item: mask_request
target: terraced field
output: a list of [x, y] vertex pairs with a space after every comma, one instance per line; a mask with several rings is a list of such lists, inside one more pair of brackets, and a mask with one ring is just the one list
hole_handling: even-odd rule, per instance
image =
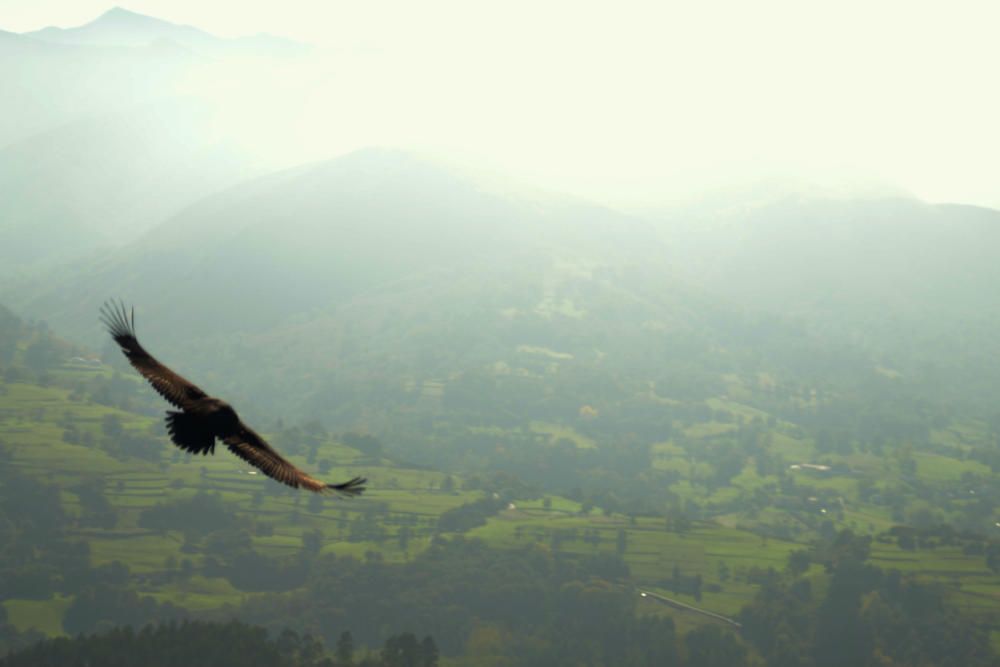
[[[320, 532], [322, 552], [361, 557], [376, 551], [387, 562], [405, 561], [428, 546], [442, 513], [482, 497], [481, 491], [465, 490], [460, 477], [445, 491], [443, 473], [398, 466], [385, 459], [373, 460], [336, 440], [324, 439], [313, 456], [289, 456], [298, 466], [314, 471], [322, 460], [331, 466], [322, 476], [334, 480], [362, 474], [370, 479], [370, 491], [358, 500], [317, 499], [275, 484], [224, 451], [208, 457], [181, 456], [164, 438], [157, 419], [75, 399], [68, 389], [11, 383], [0, 398], [0, 443], [11, 464], [33, 477], [61, 487], [60, 502], [72, 517], [83, 511], [76, 489], [85, 483], [98, 484], [118, 517], [113, 528], [76, 527], [73, 534], [89, 543], [92, 566], [121, 561], [133, 572], [137, 592], [199, 612], [242, 603], [251, 595], [234, 587], [225, 579], [196, 575], [181, 579], [163, 576], [186, 560], [196, 569], [204, 563], [205, 553], [188, 547], [181, 532], [159, 533], [139, 527], [140, 512], [161, 503], [191, 498], [202, 492], [215, 493], [250, 529], [266, 523], [270, 531], [252, 530], [252, 548], [267, 557], [299, 553], [306, 533]], [[761, 537], [740, 527], [749, 522], [743, 514], [721, 515], [713, 521], [694, 521], [682, 531], [670, 530], [664, 519], [582, 511], [581, 505], [564, 497], [514, 499], [509, 507], [467, 534], [500, 549], [519, 548], [532, 543], [570, 554], [616, 553], [625, 557], [637, 585], [726, 616], [735, 616], [757, 591], [752, 573], [785, 567], [790, 552], [804, 548], [812, 533], [804, 532], [802, 542]], [[946, 587], [954, 603], [985, 618], [1000, 619], [1000, 577], [986, 568], [982, 556], [967, 555], [955, 546], [904, 552], [897, 545], [875, 541], [871, 560], [878, 566], [915, 574]], [[671, 487], [678, 495], [721, 504], [776, 479], [760, 475], [749, 465], [725, 488], [711, 490], [699, 483], [699, 467], [675, 443], [654, 445], [654, 465], [685, 477]], [[885, 531], [894, 524], [885, 508], [858, 502], [856, 481], [849, 477], [807, 476], [809, 485], [841, 494], [844, 506], [839, 524], [863, 533]], [[58, 635], [69, 598], [57, 597], [47, 600], [7, 600], [3, 603], [14, 626]], [[918, 454], [917, 474], [932, 482], [951, 482], [966, 472], [985, 473], [984, 465], [935, 455]], [[772, 435], [772, 446], [804, 459], [812, 455], [812, 445], [779, 427]], [[134, 451], [112, 453], [95, 444], [108, 428], [121, 428]], [[553, 438], [568, 438], [581, 447], [595, 446], [570, 430], [538, 422], [532, 429]], [[700, 597], [670, 589], [673, 573], [702, 578]], [[709, 621], [642, 601], [642, 610], [673, 615], [681, 628]], [[727, 431], [729, 424], [710, 423], [686, 429], [685, 438], [710, 438]], [[778, 508], [767, 508], [756, 515], [756, 522], [788, 519]], [[363, 520], [377, 529], [371, 537], [359, 537], [351, 528]], [[65, 441], [70, 424], [77, 434], [90, 433], [91, 444]], [[877, 463], [873, 456], [853, 455], [850, 464], [859, 468]], [[824, 577], [815, 565], [811, 575]]]

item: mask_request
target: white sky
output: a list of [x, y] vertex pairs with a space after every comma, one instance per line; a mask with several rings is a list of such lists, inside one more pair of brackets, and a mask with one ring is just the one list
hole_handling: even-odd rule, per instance
[[[470, 0], [285, 0], [260, 4], [241, 0], [128, 0], [124, 8], [227, 36], [267, 32], [329, 47], [339, 56], [338, 83], [316, 91], [316, 116], [343, 103], [343, 78], [351, 81], [347, 89], [371, 102], [354, 117], [365, 139], [466, 153], [549, 186], [616, 200], [654, 201], [709, 172], [737, 172], [775, 167], [858, 170], [898, 184], [926, 199], [1000, 206], [1000, 1], [913, 2], [773, 0], [720, 2], [509, 0], [483, 3]], [[111, 6], [99, 0], [0, 0], [0, 28], [21, 32], [50, 25], [71, 26], [88, 22]]]

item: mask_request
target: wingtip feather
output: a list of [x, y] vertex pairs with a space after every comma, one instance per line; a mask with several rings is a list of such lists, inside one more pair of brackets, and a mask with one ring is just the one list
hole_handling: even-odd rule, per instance
[[346, 497], [354, 497], [362, 494], [366, 489], [365, 485], [368, 479], [361, 477], [355, 477], [348, 481], [340, 484], [327, 484], [326, 488]]
[[103, 303], [99, 310], [100, 314], [100, 320], [114, 338], [125, 337], [135, 337], [134, 316], [134, 306], [130, 310], [120, 298], [117, 303], [112, 298]]

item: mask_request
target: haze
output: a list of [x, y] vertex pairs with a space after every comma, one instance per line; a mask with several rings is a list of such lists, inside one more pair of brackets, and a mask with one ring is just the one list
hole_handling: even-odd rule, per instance
[[[196, 85], [234, 113], [227, 126], [268, 163], [289, 165], [373, 144], [416, 148], [511, 174], [537, 186], [618, 204], [657, 206], [696, 190], [759, 180], [762, 173], [786, 179], [898, 187], [926, 200], [999, 205], [996, 174], [1000, 172], [1000, 93], [994, 83], [1000, 45], [992, 31], [1000, 16], [996, 3], [804, 2], [608, 3], [541, 2], [294, 2], [260, 4], [147, 0], [126, 8], [228, 37], [268, 32], [322, 47], [312, 58], [251, 71], [203, 74]], [[16, 31], [84, 24], [108, 8], [98, 1], [6, 2], [0, 3], [0, 28]]]
[[[996, 14], [988, 3], [929, 9], [898, 3], [316, 3], [140, 2], [123, 9], [83, 2], [0, 3], [0, 667], [64, 664], [218, 667], [904, 667], [1000, 666], [1000, 213]], [[198, 428], [202, 392], [233, 405], [242, 426], [225, 417]], [[366, 492], [348, 500], [308, 492], [365, 477]], [[130, 316], [106, 329], [98, 314], [114, 298]]]

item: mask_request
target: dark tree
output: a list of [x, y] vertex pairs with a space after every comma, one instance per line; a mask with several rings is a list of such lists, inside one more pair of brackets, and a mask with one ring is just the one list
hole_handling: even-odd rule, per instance
[[995, 573], [1000, 572], [1000, 543], [995, 542], [989, 544], [986, 549], [985, 558], [986, 566]]
[[339, 637], [336, 644], [335, 651], [338, 666], [343, 667], [348, 667], [353, 665], [354, 644], [353, 637], [350, 631], [344, 631]]
[[691, 631], [684, 639], [687, 648], [689, 664], [698, 667], [739, 667], [747, 664], [747, 650], [732, 634], [714, 625], [706, 625]]
[[386, 667], [421, 667], [422, 661], [422, 652], [420, 644], [412, 633], [407, 632], [387, 639], [381, 653], [383, 662]]
[[433, 638], [429, 635], [424, 637], [421, 643], [421, 667], [437, 667], [439, 655], [438, 649]]
[[811, 557], [808, 551], [800, 549], [789, 553], [787, 565], [788, 570], [793, 576], [798, 576], [805, 573], [809, 568], [811, 561]]

